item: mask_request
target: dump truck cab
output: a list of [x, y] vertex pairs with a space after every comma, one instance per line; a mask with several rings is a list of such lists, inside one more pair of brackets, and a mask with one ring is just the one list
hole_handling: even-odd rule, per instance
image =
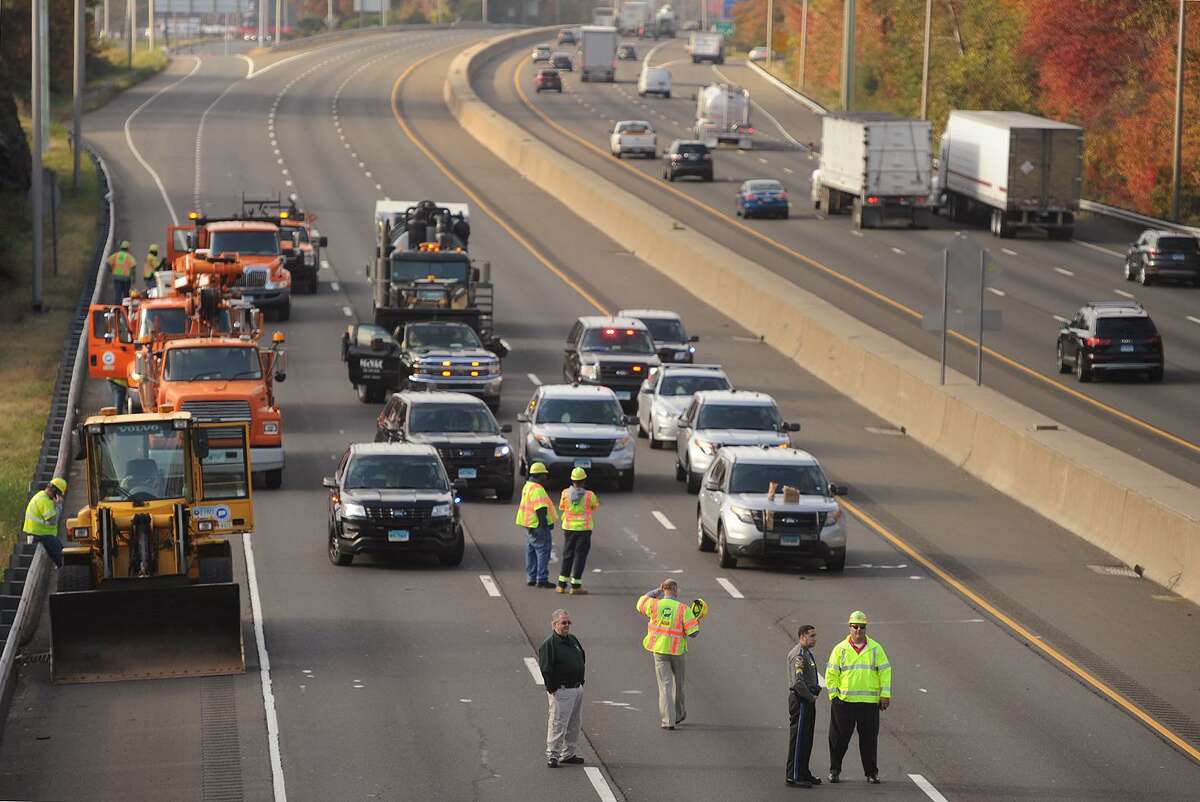
[[187, 268], [186, 258], [191, 256], [211, 263], [217, 257], [235, 256], [240, 265], [239, 275], [234, 284], [240, 295], [279, 320], [290, 319], [292, 277], [284, 262], [278, 220], [235, 218], [214, 219], [202, 217], [192, 211], [189, 224], [170, 227], [168, 257], [173, 270], [183, 273]]
[[183, 411], [120, 416], [110, 407], [87, 419], [73, 434], [74, 457], [85, 461], [87, 505], [67, 521], [67, 537], [58, 593], [51, 594], [51, 673], [53, 682], [82, 682], [140, 678], [239, 673], [244, 670], [238, 585], [233, 584], [233, 561], [229, 537], [254, 530], [249, 433], [246, 424], [205, 424]]

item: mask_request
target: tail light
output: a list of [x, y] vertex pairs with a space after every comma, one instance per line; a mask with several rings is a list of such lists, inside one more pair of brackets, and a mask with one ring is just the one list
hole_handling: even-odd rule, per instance
[[1146, 251], [1147, 256], [1154, 257], [1159, 255], [1160, 253], [1159, 249], [1151, 248]]
[[788, 200], [788, 196], [787, 192], [781, 192], [779, 195], [779, 199], [784, 201]]
[[754, 201], [758, 200], [757, 196], [754, 194], [748, 194], [745, 196], [745, 200], [750, 201]]
[[1106, 346], [1111, 344], [1111, 338], [1090, 337], [1085, 340], [1086, 345], [1093, 348], [1099, 346]]
[[878, 196], [868, 196], [866, 200], [867, 204], [874, 205], [878, 204], [879, 200]]
[[1146, 344], [1153, 345], [1161, 345], [1161, 335], [1153, 335], [1145, 339]]
[[704, 153], [702, 157], [703, 160], [711, 160], [712, 157], [710, 153]]

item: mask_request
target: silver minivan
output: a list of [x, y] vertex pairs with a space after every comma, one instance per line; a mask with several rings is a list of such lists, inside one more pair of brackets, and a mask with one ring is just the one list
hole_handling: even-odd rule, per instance
[[642, 97], [648, 94], [658, 94], [665, 98], [671, 98], [671, 74], [669, 70], [661, 67], [644, 67], [640, 74], [637, 87], [638, 95]]

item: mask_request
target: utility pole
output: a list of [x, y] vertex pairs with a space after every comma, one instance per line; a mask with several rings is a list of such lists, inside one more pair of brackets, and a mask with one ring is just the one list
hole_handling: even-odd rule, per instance
[[73, 164], [72, 185], [75, 190], [79, 189], [80, 153], [82, 146], [81, 118], [82, 114], [82, 98], [85, 80], [85, 62], [86, 20], [84, 8], [84, 0], [74, 0], [73, 71], [72, 124]]
[[1179, 222], [1181, 213], [1182, 157], [1184, 55], [1186, 39], [1186, 0], [1179, 0], [1179, 13], [1175, 96], [1175, 112], [1173, 146], [1173, 165], [1172, 220]]
[[156, 41], [155, 34], [155, 0], [147, 0], [148, 10], [148, 47], [150, 51], [155, 50]]
[[922, 120], [928, 120], [928, 86], [931, 46], [932, 0], [926, 0], [924, 28], [924, 38], [920, 116]]
[[266, 26], [266, 6], [267, 0], [256, 0], [257, 5], [258, 19], [257, 46], [261, 48], [264, 44], [265, 40]]
[[486, 25], [488, 21], [488, 0], [482, 0], [481, 22]]
[[774, 0], [767, 0], [766, 23], [767, 67], [769, 71], [771, 67], [773, 59], [773, 16]]
[[804, 87], [806, 58], [807, 34], [808, 20], [809, 0], [803, 0], [802, 7], [801, 36], [797, 88], [802, 92]]
[[127, 0], [125, 27], [127, 38], [127, 68], [132, 70], [134, 40], [134, 36], [136, 28], [135, 0]]
[[272, 41], [272, 46], [273, 48], [279, 44], [280, 36], [280, 30], [281, 8], [282, 0], [275, 0], [275, 15], [274, 19], [275, 25], [275, 35]]
[[333, 4], [333, 0], [327, 0], [327, 15], [326, 20], [327, 26], [331, 31], [334, 25]]
[[106, 39], [110, 38], [110, 0], [104, 0], [103, 5], [103, 19], [101, 33], [101, 37]]
[[852, 108], [855, 81], [854, 70], [855, 32], [856, 12], [856, 0], [844, 0], [843, 47], [841, 94], [841, 103], [843, 111], [848, 111]]
[[31, 5], [31, 64], [32, 152], [31, 196], [33, 217], [32, 309], [38, 312], [42, 311], [43, 297], [43, 194], [44, 186], [43, 163], [43, 119], [47, 112], [43, 99], [43, 84], [46, 78], [42, 66], [43, 56], [46, 47], [45, 8], [48, 0], [32, 0]]

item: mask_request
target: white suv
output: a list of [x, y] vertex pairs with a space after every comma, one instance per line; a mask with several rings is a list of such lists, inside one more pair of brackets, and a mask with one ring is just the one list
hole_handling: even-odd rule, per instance
[[639, 433], [648, 437], [652, 449], [660, 449], [677, 440], [679, 416], [685, 412], [695, 393], [701, 391], [730, 389], [732, 385], [720, 365], [699, 365], [689, 364], [677, 365], [665, 364], [652, 369], [639, 390], [637, 412], [639, 423]]
[[790, 446], [789, 432], [799, 432], [800, 424], [784, 422], [773, 398], [766, 393], [732, 390], [698, 391], [678, 421], [676, 467], [676, 480], [686, 481], [688, 493], [699, 492], [701, 478], [711, 463], [717, 450], [726, 445], [749, 445]]

